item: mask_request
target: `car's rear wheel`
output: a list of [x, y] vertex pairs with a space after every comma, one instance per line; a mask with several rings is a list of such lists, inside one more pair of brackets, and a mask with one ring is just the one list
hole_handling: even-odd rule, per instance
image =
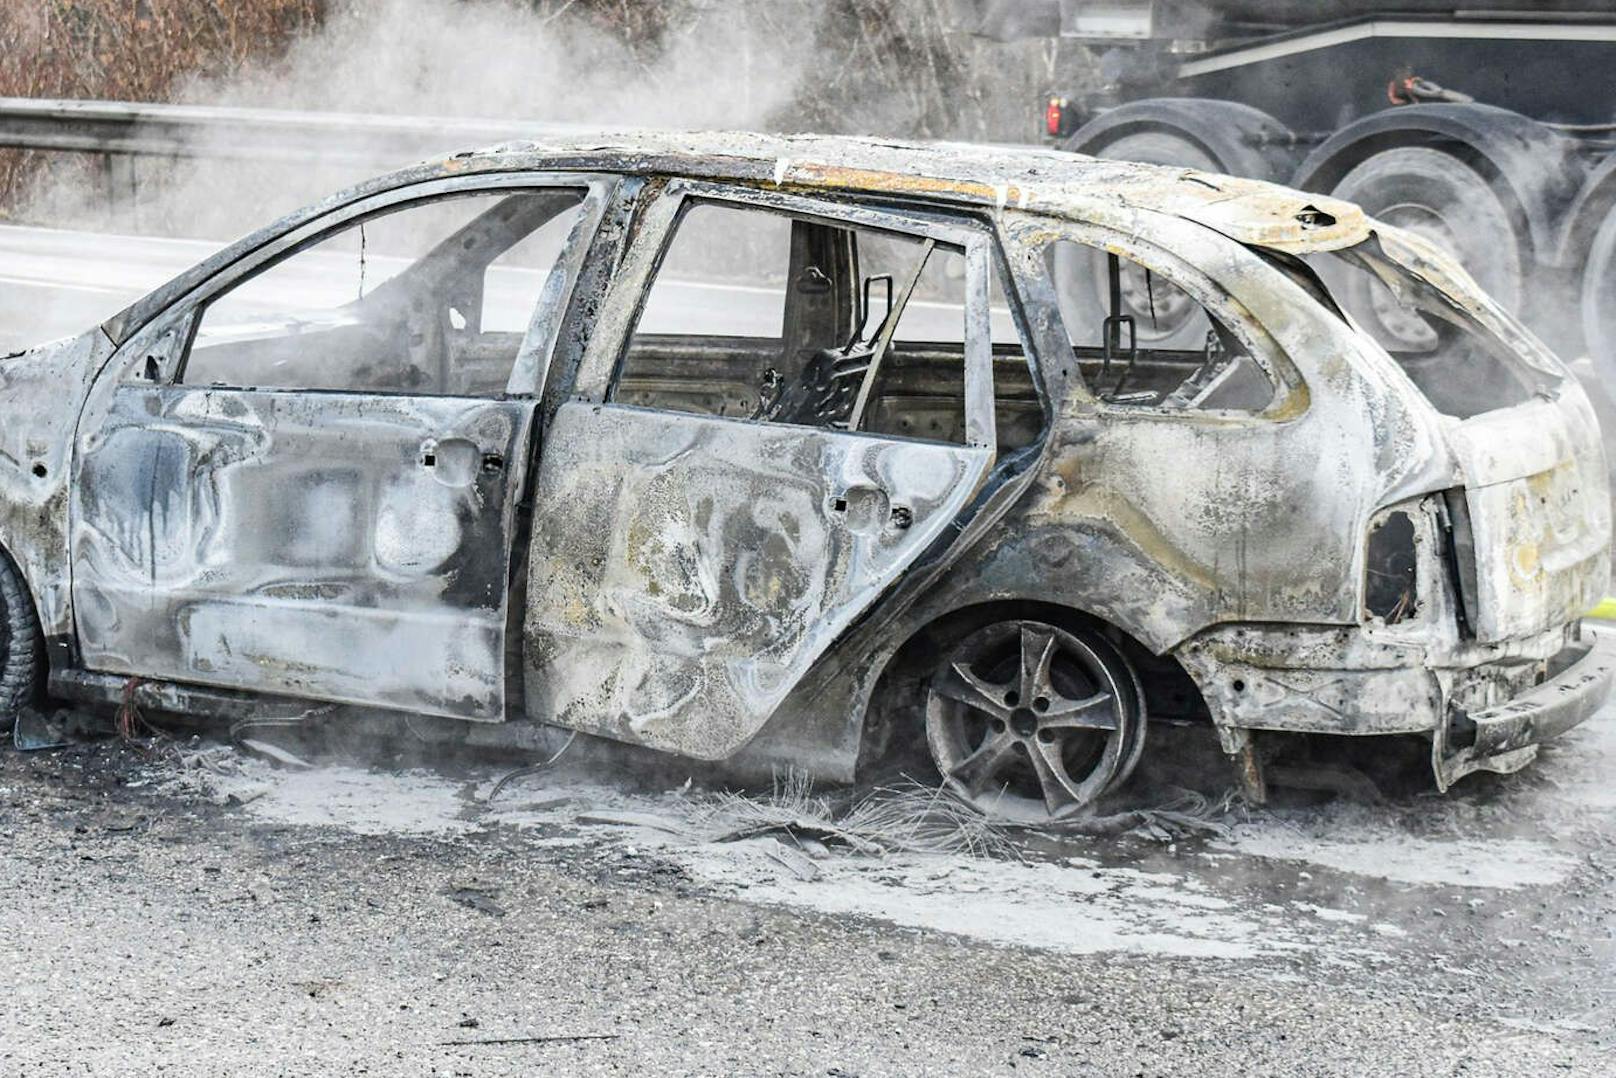
[[1144, 702], [1136, 678], [1122, 654], [1098, 633], [1068, 629], [1042, 621], [1022, 619], [993, 623], [970, 634], [939, 662], [927, 685], [926, 728], [928, 746], [946, 789], [988, 817], [1024, 823], [1050, 822], [1077, 815], [1127, 778], [1142, 751], [1145, 728]]
[[12, 730], [19, 710], [37, 698], [43, 682], [43, 652], [38, 622], [30, 595], [19, 571], [4, 553], [0, 553], [0, 734]]

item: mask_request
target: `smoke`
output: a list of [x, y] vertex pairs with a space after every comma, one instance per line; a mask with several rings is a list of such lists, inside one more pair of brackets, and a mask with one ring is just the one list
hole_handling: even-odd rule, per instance
[[[334, 11], [319, 32], [298, 39], [275, 61], [251, 66], [229, 78], [193, 78], [179, 85], [171, 98], [181, 103], [336, 112], [377, 113], [620, 125], [741, 126], [759, 123], [791, 96], [808, 63], [786, 43], [813, 36], [812, 13], [806, 5], [761, 6], [740, 19], [707, 18], [673, 32], [654, 53], [575, 18], [539, 14], [505, 0], [383, 0], [373, 4], [350, 4]], [[103, 189], [52, 182], [31, 201], [27, 216], [76, 227], [102, 227], [121, 216], [137, 231], [228, 238], [383, 167], [262, 164], [206, 157], [181, 162], [138, 161], [131, 190], [114, 193], [122, 205], [109, 206]]]
[[178, 101], [316, 110], [514, 118], [585, 123], [716, 127], [754, 125], [791, 98], [811, 59], [801, 44], [816, 37], [817, 5], [789, 2], [706, 9], [665, 30], [655, 45], [608, 33], [581, 19], [568, 17], [567, 5], [548, 15], [506, 0], [384, 0], [337, 9], [319, 33], [297, 41], [280, 61], [228, 81], [200, 80], [180, 89]]
[[[608, 5], [556, 0], [341, 0], [316, 31], [294, 39], [278, 57], [248, 65], [227, 77], [196, 77], [180, 82], [169, 96], [179, 103], [319, 111], [458, 117], [606, 127], [739, 128], [965, 138], [1031, 138], [1035, 99], [1050, 77], [1038, 43], [992, 44], [965, 33], [949, 0], [761, 0], [739, 3], [684, 0], [603, 17]], [[364, 168], [213, 161], [204, 156], [189, 161], [137, 160], [127, 189], [110, 192], [99, 175], [67, 184], [60, 173], [44, 174], [20, 217], [70, 227], [229, 238], [378, 170]]]

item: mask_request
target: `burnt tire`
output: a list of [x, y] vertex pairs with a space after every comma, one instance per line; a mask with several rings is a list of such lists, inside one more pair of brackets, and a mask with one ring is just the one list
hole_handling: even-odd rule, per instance
[[7, 733], [13, 728], [19, 710], [37, 700], [43, 685], [44, 655], [39, 626], [31, 596], [19, 571], [8, 557], [0, 552], [0, 733]]
[[[1348, 171], [1334, 186], [1331, 195], [1359, 205], [1373, 217], [1424, 236], [1453, 254], [1483, 289], [1508, 310], [1516, 311], [1521, 306], [1525, 268], [1530, 264], [1530, 246], [1517, 213], [1482, 173], [1462, 157], [1427, 146], [1397, 146], [1375, 153]], [[1347, 297], [1345, 304], [1384, 343], [1398, 343], [1404, 338], [1388, 304], [1384, 310], [1366, 297]], [[1408, 347], [1421, 347], [1423, 342], [1410, 341]]]

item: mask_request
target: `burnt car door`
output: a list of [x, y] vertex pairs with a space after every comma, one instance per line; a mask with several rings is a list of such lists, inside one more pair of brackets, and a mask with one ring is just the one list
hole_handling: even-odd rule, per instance
[[79, 646], [86, 669], [484, 720], [503, 719], [511, 548], [541, 381], [565, 301], [609, 191], [604, 180], [505, 175], [444, 181], [385, 192], [316, 221], [221, 270], [125, 343], [103, 373], [80, 426], [70, 539]]
[[[531, 717], [706, 759], [726, 756], [751, 739], [814, 661], [918, 559], [953, 537], [958, 516], [989, 480], [996, 456], [989, 304], [992, 240], [987, 229], [964, 221], [675, 182], [648, 208], [602, 312], [571, 399], [560, 405], [546, 434], [536, 484], [526, 620], [526, 701]], [[936, 381], [953, 386], [954, 408], [921, 422], [879, 406], [900, 340], [943, 338], [925, 349]], [[952, 303], [933, 302], [938, 289], [957, 292]]]

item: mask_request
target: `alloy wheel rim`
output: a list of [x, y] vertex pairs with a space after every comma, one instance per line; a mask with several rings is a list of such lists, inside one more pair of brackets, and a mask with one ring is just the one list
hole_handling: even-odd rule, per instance
[[1041, 822], [1073, 816], [1098, 799], [1134, 755], [1137, 724], [1115, 673], [1088, 645], [1067, 631], [1035, 620], [993, 624], [967, 637], [939, 668], [929, 687], [926, 711], [928, 743], [947, 789], [987, 815], [1019, 822]]

